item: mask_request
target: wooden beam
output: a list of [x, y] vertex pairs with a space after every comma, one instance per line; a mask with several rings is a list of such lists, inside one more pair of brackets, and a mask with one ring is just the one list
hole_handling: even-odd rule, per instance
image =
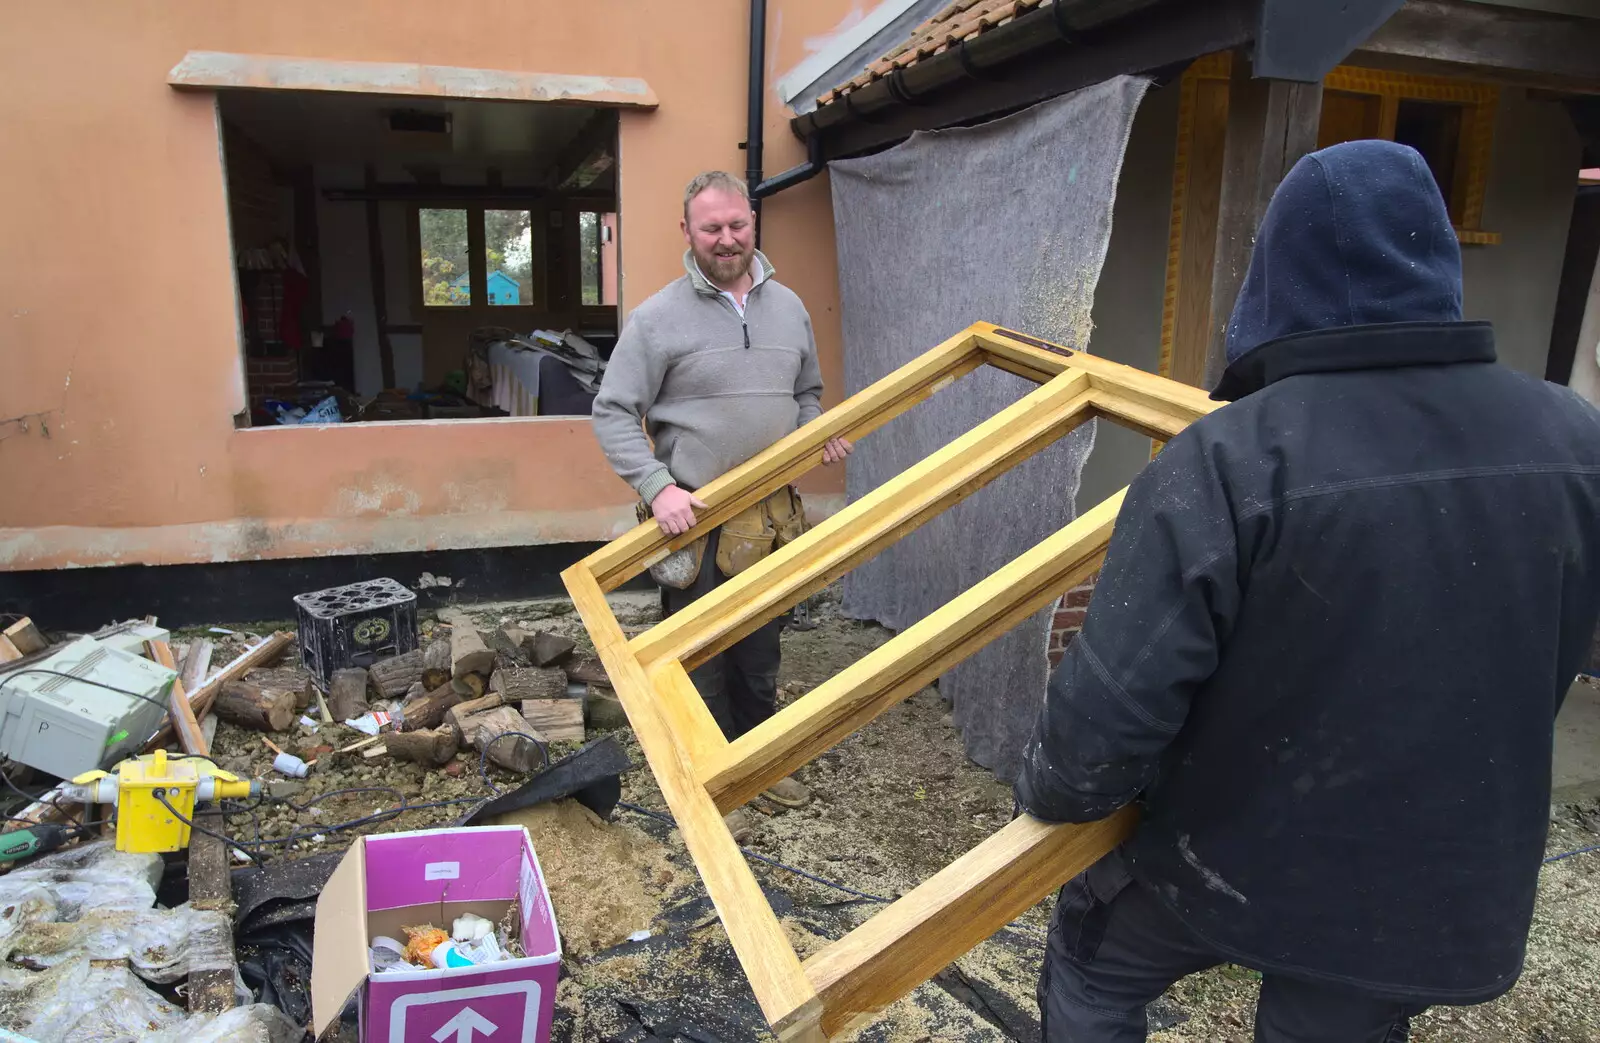
[[[182, 676], [174, 679], [169, 694], [168, 702], [170, 721], [183, 752], [199, 756], [209, 756], [209, 747], [187, 696]], [[175, 672], [178, 668], [168, 642], [164, 640], [152, 640], [145, 643], [150, 659]]]
[[819, 755], [1059, 597], [1099, 568], [1125, 493], [1119, 493], [1094, 508], [737, 739], [703, 769], [701, 778], [714, 800], [724, 811], [737, 807]]
[[628, 649], [645, 666], [676, 659], [691, 669], [749, 634], [775, 615], [829, 583], [1090, 418], [1089, 378], [1073, 371], [1058, 376], [966, 434], [885, 483], [787, 545], [631, 641]]
[[820, 464], [823, 444], [840, 435], [855, 442], [982, 365], [986, 356], [969, 331], [963, 331], [845, 401], [749, 460], [697, 490], [696, 494], [709, 508], [698, 513], [698, 525], [688, 533], [667, 538], [653, 521], [645, 522], [584, 560], [583, 564], [605, 591], [614, 590], [655, 562], [704, 534], [709, 526], [718, 525]]
[[721, 741], [707, 711], [702, 719], [690, 708], [704, 705], [680, 666], [668, 664], [657, 673], [658, 687], [652, 684], [632, 655], [599, 586], [580, 564], [562, 574], [574, 603], [618, 692], [654, 775], [677, 820], [677, 824], [764, 1014], [782, 1040], [809, 1043], [821, 1040], [814, 1026], [821, 1007], [782, 928], [713, 801], [694, 779], [693, 754]]
[[1600, 93], [1600, 21], [1596, 19], [1441, 0], [1410, 0], [1359, 47], [1353, 61], [1370, 54], [1448, 64], [1451, 73], [1502, 82], [1582, 93]]
[[[242, 676], [250, 670], [275, 660], [294, 639], [293, 632], [280, 631], [264, 639], [210, 677], [197, 689], [186, 694], [197, 719], [203, 717], [223, 687]], [[173, 740], [174, 731], [170, 722], [144, 745], [142, 752], [149, 753]]]
[[227, 966], [191, 970], [188, 976], [188, 1008], [191, 1013], [219, 1014], [235, 1007], [234, 983], [236, 974], [231, 922], [233, 907], [227, 847], [220, 838], [225, 828], [222, 813], [214, 807], [195, 814], [194, 822], [210, 832], [191, 831], [188, 852], [189, 903], [193, 909], [215, 911], [224, 914], [221, 923], [206, 926], [207, 937], [193, 939], [192, 948], [227, 955]]
[[1200, 360], [1173, 358], [1172, 373], [1203, 373], [1201, 387], [1214, 387], [1224, 368], [1226, 332], [1232, 309], [1246, 273], [1260, 222], [1275, 189], [1296, 161], [1316, 148], [1322, 96], [1322, 85], [1251, 78], [1249, 59], [1237, 53], [1233, 62], [1210, 308], [1211, 330], [1203, 366], [1195, 365]]
[[559, 192], [580, 191], [589, 187], [615, 164], [617, 148], [618, 118], [614, 112], [602, 110], [595, 113], [564, 148], [553, 166], [553, 180]]
[[1107, 819], [1084, 825], [1054, 825], [1023, 815], [840, 940], [808, 959], [803, 968], [823, 1002], [822, 1030], [831, 1037], [906, 994], [1098, 860], [1131, 833], [1137, 814], [1127, 807]]
[[[378, 200], [369, 197], [365, 204], [365, 211], [368, 240], [371, 288], [373, 297], [376, 332], [380, 355], [381, 382], [384, 389], [394, 388], [396, 379], [393, 346], [388, 334], [389, 319], [381, 221], [381, 209]], [[365, 183], [369, 192], [376, 184], [376, 176], [373, 166], [367, 165], [365, 173]]]

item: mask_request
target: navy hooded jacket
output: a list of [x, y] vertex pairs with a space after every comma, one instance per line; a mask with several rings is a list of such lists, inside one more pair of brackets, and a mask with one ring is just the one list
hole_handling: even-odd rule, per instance
[[1600, 613], [1600, 414], [1572, 393], [1496, 365], [1490, 326], [1461, 320], [1460, 254], [1438, 189], [1415, 151], [1385, 142], [1353, 142], [1303, 158], [1273, 195], [1229, 329], [1229, 366], [1215, 394], [1232, 402], [1175, 437], [1130, 487], [1083, 630], [1054, 676], [1015, 791], [1023, 808], [1046, 820], [1091, 821], [1140, 798], [1143, 820], [1122, 852], [1131, 874], [1221, 952], [1250, 967], [1412, 1001], [1470, 1003], [1504, 993], [1520, 971], [1548, 823], [1554, 718], [1586, 652]]

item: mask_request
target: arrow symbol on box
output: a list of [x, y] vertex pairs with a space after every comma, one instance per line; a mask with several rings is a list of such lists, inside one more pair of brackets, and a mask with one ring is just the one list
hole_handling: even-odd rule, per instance
[[480, 1032], [485, 1036], [492, 1035], [499, 1027], [470, 1007], [463, 1007], [453, 1018], [432, 1034], [432, 1038], [439, 1043], [445, 1043], [448, 1037], [454, 1036], [454, 1043], [473, 1043], [474, 1034]]

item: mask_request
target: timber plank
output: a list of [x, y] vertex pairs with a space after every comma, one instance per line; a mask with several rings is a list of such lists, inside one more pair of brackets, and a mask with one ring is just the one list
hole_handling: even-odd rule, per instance
[[615, 589], [659, 558], [697, 539], [708, 526], [722, 523], [818, 464], [824, 444], [833, 437], [861, 438], [983, 364], [985, 354], [976, 346], [970, 331], [963, 331], [840, 404], [749, 460], [696, 491], [697, 497], [709, 505], [690, 532], [669, 538], [650, 520], [583, 560], [584, 565], [606, 592]]
[[728, 745], [725, 753], [708, 763], [700, 778], [723, 811], [739, 806], [822, 753], [1056, 599], [1060, 593], [1098, 570], [1126, 489], [1102, 503], [809, 692]]
[[1084, 825], [1051, 824], [1023, 815], [835, 943], [806, 960], [803, 969], [823, 1000], [822, 1029], [830, 1036], [899, 998], [1104, 856], [1132, 831], [1137, 812], [1128, 807], [1108, 818]]
[[646, 666], [675, 658], [691, 669], [868, 558], [1089, 418], [1088, 377], [1076, 372], [1062, 374], [804, 534], [630, 642], [629, 650]]
[[[799, 1035], [779, 1033], [782, 1039], [818, 1039], [813, 1027], [820, 1005], [782, 928], [711, 798], [694, 779], [692, 753], [723, 741], [701, 699], [685, 697], [694, 690], [681, 666], [667, 663], [657, 675], [663, 689], [659, 692], [627, 649], [625, 639], [594, 576], [581, 563], [563, 572], [563, 579], [624, 704], [639, 742], [668, 803], [766, 1018], [772, 1025], [788, 1024], [802, 1011]], [[704, 720], [689, 712], [696, 703], [704, 713]], [[670, 722], [663, 712], [671, 705], [677, 712]]]

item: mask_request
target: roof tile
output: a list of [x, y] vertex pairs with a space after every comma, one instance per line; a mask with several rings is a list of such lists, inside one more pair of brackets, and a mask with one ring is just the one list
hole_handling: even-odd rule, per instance
[[846, 95], [894, 72], [941, 53], [961, 42], [967, 41], [1008, 22], [1027, 11], [1046, 6], [1055, 0], [954, 0], [911, 32], [906, 40], [898, 44], [857, 76], [817, 98], [819, 106], [836, 102]]

